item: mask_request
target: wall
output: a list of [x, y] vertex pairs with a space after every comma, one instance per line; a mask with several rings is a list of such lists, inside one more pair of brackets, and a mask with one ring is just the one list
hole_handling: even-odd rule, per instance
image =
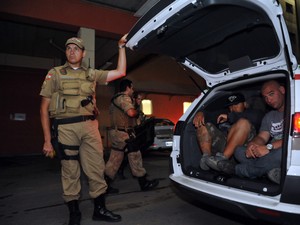
[[[0, 133], [1, 137], [0, 148], [0, 156], [10, 156], [36, 154], [41, 154], [43, 145], [43, 135], [40, 120], [40, 113], [39, 115], [41, 97], [39, 95], [47, 70], [35, 69], [31, 69], [12, 67], [0, 66], [0, 100], [1, 104], [0, 117], [1, 129]], [[110, 85], [97, 87], [97, 105], [100, 111], [100, 114], [98, 118], [99, 124], [99, 128], [103, 137], [103, 144], [106, 145], [106, 127], [109, 126], [108, 108], [110, 103], [111, 96], [113, 95], [115, 90], [114, 86], [111, 83]], [[14, 120], [16, 113], [20, 113], [26, 116], [25, 120]]]
[[[299, 8], [300, 4], [299, 5], [299, 0], [295, 1], [296, 0], [280, 0], [280, 3], [282, 7], [283, 11], [283, 13], [290, 37], [292, 45], [294, 55], [299, 59], [300, 54], [299, 45], [299, 28], [298, 30], [299, 22], [299, 15], [298, 17], [299, 12]], [[287, 9], [287, 5], [289, 5], [289, 9]]]
[[[0, 101], [1, 105], [0, 116], [1, 129], [0, 133], [1, 137], [0, 148], [0, 157], [9, 156], [35, 154], [41, 154], [43, 143], [43, 135], [40, 120], [39, 110], [41, 98], [39, 95], [42, 83], [48, 70], [19, 68], [13, 67], [0, 66]], [[158, 117], [167, 118], [176, 123], [182, 114], [184, 101], [193, 101], [194, 97], [156, 94], [147, 94], [146, 97], [152, 100], [153, 106], [153, 116]], [[98, 119], [99, 123], [99, 128], [103, 141], [104, 147], [111, 146], [107, 137], [107, 129], [110, 125], [109, 114], [108, 110], [111, 98], [115, 92], [115, 88], [113, 83], [106, 86], [97, 86], [97, 105], [100, 111]], [[26, 116], [25, 121], [13, 120], [17, 112]]]
[[110, 146], [110, 143], [108, 137], [108, 129], [110, 126], [109, 108], [111, 99], [115, 92], [115, 89], [112, 83], [107, 86], [97, 86], [97, 95], [96, 93], [97, 101], [97, 106], [99, 110], [99, 114], [98, 118], [99, 124], [99, 130], [102, 138], [103, 146], [105, 147]]
[[171, 95], [151, 94], [147, 94], [146, 97], [147, 99], [152, 100], [153, 110], [153, 114], [151, 115], [160, 118], [165, 118], [169, 119], [175, 123], [175, 124], [182, 115], [183, 113], [183, 102], [192, 102], [195, 98], [195, 96], [181, 96]]
[[[48, 71], [42, 70], [5, 67], [0, 67], [0, 104], [1, 102], [0, 119], [1, 129], [0, 156], [5, 156], [29, 154], [34, 154], [42, 151], [43, 138], [39, 114], [40, 98], [39, 94], [44, 77]], [[16, 114], [14, 113], [23, 113], [26, 117], [24, 121], [13, 120]]]

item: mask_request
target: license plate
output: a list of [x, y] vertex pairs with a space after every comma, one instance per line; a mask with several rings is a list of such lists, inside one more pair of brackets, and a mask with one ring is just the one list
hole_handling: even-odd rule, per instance
[[169, 147], [173, 145], [173, 142], [166, 142], [166, 146]]

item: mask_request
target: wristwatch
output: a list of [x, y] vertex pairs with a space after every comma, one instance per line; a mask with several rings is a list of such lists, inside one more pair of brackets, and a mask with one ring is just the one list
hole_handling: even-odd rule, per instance
[[271, 144], [267, 144], [266, 147], [268, 150], [272, 150], [273, 149], [273, 145]]

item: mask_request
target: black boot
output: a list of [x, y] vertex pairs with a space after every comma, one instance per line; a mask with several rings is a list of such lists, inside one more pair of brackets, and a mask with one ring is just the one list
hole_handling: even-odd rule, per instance
[[111, 184], [113, 180], [106, 175], [104, 177], [107, 184], [107, 188], [106, 193], [109, 194], [115, 194], [119, 193], [119, 189], [112, 187]]
[[147, 180], [146, 178], [146, 174], [145, 176], [141, 177], [138, 178], [138, 180], [140, 187], [142, 191], [147, 191], [153, 189], [159, 184], [159, 180], [155, 179], [151, 180]]
[[103, 193], [102, 195], [101, 195], [94, 199], [94, 211], [92, 219], [94, 220], [98, 220], [112, 222], [117, 222], [121, 221], [121, 216], [113, 213], [110, 211], [106, 209], [105, 202], [105, 197]]
[[67, 203], [69, 209], [70, 215], [69, 221], [69, 225], [80, 225], [81, 216], [81, 212], [80, 212], [78, 204], [78, 200], [73, 200]]

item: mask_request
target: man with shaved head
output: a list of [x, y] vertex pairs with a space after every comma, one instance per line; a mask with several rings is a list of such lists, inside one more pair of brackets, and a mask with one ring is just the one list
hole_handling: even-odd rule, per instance
[[271, 80], [264, 83], [261, 89], [262, 96], [267, 104], [274, 109], [264, 116], [258, 135], [247, 145], [247, 147], [242, 146], [236, 149], [235, 154], [235, 158], [241, 163], [235, 166], [235, 172], [238, 176], [253, 178], [260, 177], [267, 174], [270, 179], [271, 180], [276, 183], [280, 183], [280, 172], [282, 151], [284, 122], [285, 96], [285, 88], [275, 80]]

